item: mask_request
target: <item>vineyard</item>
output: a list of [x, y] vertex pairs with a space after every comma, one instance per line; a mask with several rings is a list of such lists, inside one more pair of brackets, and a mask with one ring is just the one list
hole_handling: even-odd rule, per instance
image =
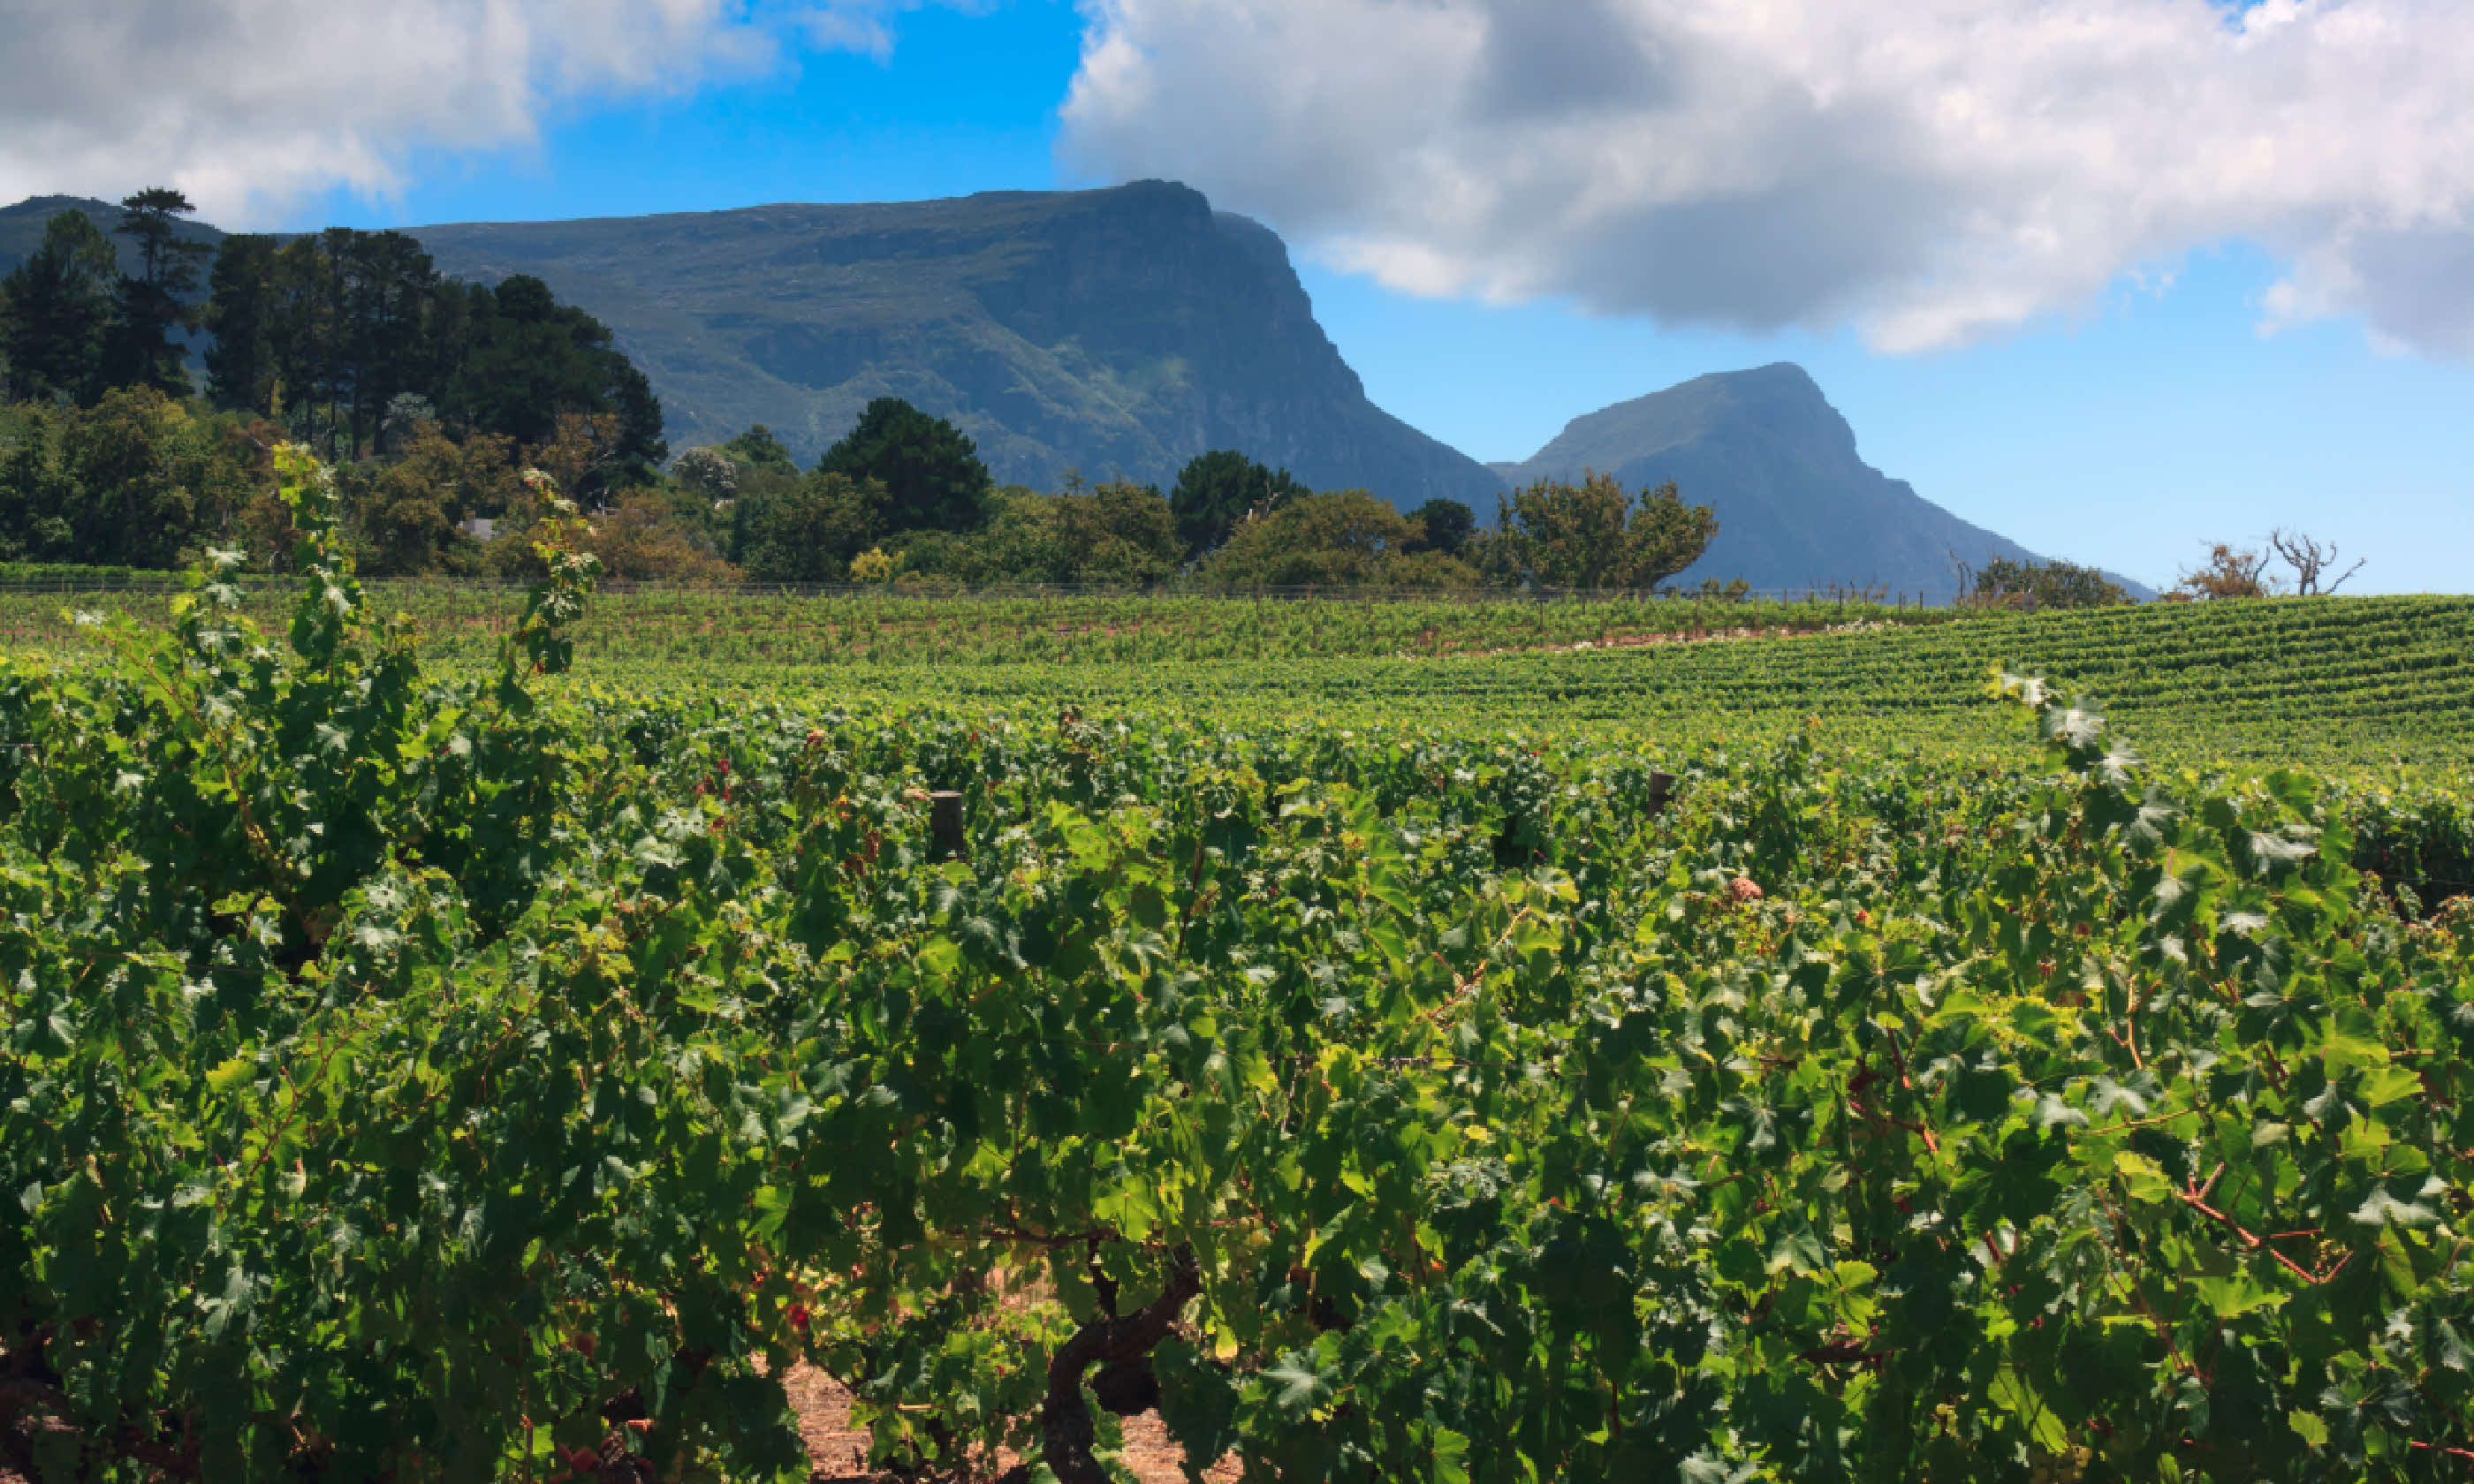
[[[622, 646], [577, 524], [555, 522], [523, 605], [449, 644], [387, 614], [334, 553], [331, 496], [312, 465], [285, 457], [303, 576], [279, 610], [217, 567], [162, 622], [96, 615], [11, 662], [0, 704], [0, 1466], [37, 1481], [806, 1480], [783, 1378], [805, 1365], [847, 1387], [881, 1469], [1090, 1484], [1115, 1476], [1118, 1413], [1156, 1409], [1195, 1472], [1225, 1458], [1249, 1480], [2463, 1480], [2474, 1465], [2474, 905], [2452, 900], [2474, 831], [2445, 781], [2462, 777], [2471, 603], [2372, 599], [1921, 624], [1739, 642], [1382, 660], [1395, 610], [1284, 612], [1279, 631], [1183, 599], [1135, 637], [1095, 624], [1070, 658], [1006, 633], [871, 641], [865, 662], [675, 652], [655, 629]], [[1581, 626], [1493, 639], [1582, 610], [1464, 610], [1466, 650], [1606, 642]], [[2342, 780], [2214, 762], [2292, 742], [2343, 762]], [[2030, 664], [2124, 702], [2109, 718], [2026, 672]], [[1176, 644], [1234, 646], [1209, 666], [1174, 663]]]
[[[572, 634], [582, 656], [644, 664], [749, 667], [910, 667], [955, 663], [1198, 662], [1275, 658], [1466, 655], [1582, 644], [1626, 644], [1742, 634], [1803, 634], [1865, 622], [1922, 626], [1950, 621], [1956, 611], [1852, 598], [1725, 599], [1638, 594], [1569, 595], [1544, 601], [1513, 600], [1500, 593], [1449, 596], [1290, 592], [1264, 595], [1079, 594], [1002, 591], [941, 595], [891, 589], [710, 589], [648, 586], [607, 593]], [[159, 624], [168, 591], [158, 574], [112, 574], [62, 569], [56, 581], [0, 579], [0, 643], [77, 646], [60, 614], [77, 610]], [[417, 620], [429, 657], [486, 660], [522, 603], [520, 588], [406, 581], [371, 586], [378, 606]], [[281, 581], [235, 577], [239, 610], [262, 621], [279, 621], [291, 587]]]
[[[2104, 700], [2153, 755], [2176, 765], [2303, 763], [2350, 775], [2381, 771], [2457, 778], [2474, 762], [2474, 597], [2389, 597], [2173, 605], [2028, 614], [1810, 600], [1731, 603], [1699, 598], [1272, 600], [1221, 597], [830, 596], [653, 588], [603, 594], [567, 631], [580, 674], [640, 697], [694, 695], [1082, 706], [1258, 722], [1303, 715], [1342, 726], [1385, 723], [1657, 733], [1677, 741], [1780, 739], [1818, 717], [1833, 741], [1972, 754], [2005, 745], [2009, 734], [1977, 701], [1982, 675], [2000, 664], [2027, 664]], [[401, 583], [370, 587], [373, 610], [404, 616], [424, 663], [443, 675], [487, 674], [523, 598], [500, 588]], [[0, 647], [74, 660], [96, 654], [95, 628], [73, 623], [73, 612], [161, 627], [165, 593], [66, 583], [0, 590]], [[233, 579], [235, 610], [263, 624], [281, 624], [291, 587]]]
[[1586, 648], [1442, 659], [1266, 657], [1262, 663], [964, 661], [853, 670], [685, 667], [608, 658], [595, 671], [648, 688], [742, 683], [754, 693], [866, 694], [917, 703], [958, 697], [1018, 705], [1061, 697], [1088, 706], [1254, 719], [1304, 716], [1344, 724], [1407, 723], [1633, 734], [1645, 729], [1676, 740], [1787, 736], [1817, 717], [1832, 736], [1852, 744], [1977, 754], [2010, 740], [2002, 720], [1980, 706], [1981, 678], [1991, 667], [2025, 661], [2100, 696], [2155, 754], [2178, 764], [2303, 761], [2352, 772], [2384, 768], [2460, 777], [2474, 758], [2474, 598], [2383, 598], [2158, 607], [2042, 615], [1977, 615], [1927, 625], [1867, 625], [1797, 636]]

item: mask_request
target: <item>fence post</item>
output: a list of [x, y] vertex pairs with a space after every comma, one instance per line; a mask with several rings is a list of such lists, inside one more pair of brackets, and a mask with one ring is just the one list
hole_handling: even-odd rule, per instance
[[939, 790], [932, 793], [932, 829], [938, 842], [955, 857], [966, 857], [970, 852], [964, 829], [963, 811], [963, 795], [958, 790]]

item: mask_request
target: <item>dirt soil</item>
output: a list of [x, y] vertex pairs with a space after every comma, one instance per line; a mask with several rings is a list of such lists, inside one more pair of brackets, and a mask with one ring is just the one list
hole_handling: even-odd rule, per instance
[[[813, 1471], [812, 1484], [918, 1484], [915, 1480], [870, 1472], [865, 1466], [867, 1433], [850, 1427], [850, 1398], [845, 1390], [804, 1364], [786, 1376], [786, 1389], [798, 1418]], [[1149, 1412], [1121, 1421], [1127, 1448], [1123, 1460], [1142, 1484], [1184, 1484], [1183, 1452], [1169, 1437], [1156, 1413]], [[1204, 1472], [1209, 1484], [1234, 1484], [1240, 1472], [1232, 1457]], [[0, 1465], [0, 1484], [32, 1484], [4, 1465]], [[1018, 1460], [1008, 1453], [996, 1461], [998, 1469], [1008, 1468]]]
[[[803, 1364], [785, 1377], [786, 1388], [800, 1423], [814, 1472], [812, 1484], [910, 1484], [893, 1475], [869, 1472], [864, 1465], [868, 1434], [849, 1426], [850, 1398], [843, 1388]], [[1121, 1420], [1127, 1448], [1122, 1460], [1143, 1484], [1184, 1484], [1183, 1451], [1169, 1436], [1155, 1411]], [[1225, 1459], [1203, 1472], [1209, 1484], [1233, 1484], [1240, 1472], [1233, 1458]], [[1008, 1452], [995, 1461], [1000, 1471], [1019, 1461]]]

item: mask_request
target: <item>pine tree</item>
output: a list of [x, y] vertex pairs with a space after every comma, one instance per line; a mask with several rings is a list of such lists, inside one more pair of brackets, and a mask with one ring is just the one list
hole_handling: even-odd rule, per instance
[[112, 286], [118, 270], [110, 243], [83, 212], [67, 211], [49, 219], [42, 246], [0, 282], [11, 310], [2, 326], [12, 396], [29, 400], [66, 399], [90, 406], [105, 385], [99, 371], [107, 341], [114, 327]]
[[1224, 545], [1239, 526], [1251, 518], [1268, 517], [1279, 505], [1313, 493], [1283, 469], [1275, 471], [1234, 450], [1216, 450], [1197, 456], [1183, 467], [1169, 497], [1187, 560], [1198, 561]]
[[993, 483], [971, 440], [947, 420], [930, 416], [901, 398], [882, 397], [871, 401], [851, 432], [825, 453], [816, 469], [843, 474], [855, 482], [881, 481], [887, 492], [887, 529], [894, 531], [941, 530], [958, 532], [976, 529], [985, 518]]
[[108, 341], [104, 375], [109, 386], [149, 386], [175, 395], [186, 395], [191, 389], [182, 347], [172, 340], [173, 331], [192, 326], [201, 268], [213, 250], [206, 244], [181, 237], [179, 218], [197, 209], [181, 191], [168, 187], [153, 187], [124, 198], [116, 231], [136, 243], [140, 271], [119, 275], [115, 297], [119, 322]]
[[240, 233], [224, 239], [209, 276], [209, 302], [206, 320], [215, 338], [205, 355], [211, 401], [220, 408], [271, 416], [276, 405], [279, 371], [275, 351], [277, 293], [275, 277], [279, 242], [273, 236]]

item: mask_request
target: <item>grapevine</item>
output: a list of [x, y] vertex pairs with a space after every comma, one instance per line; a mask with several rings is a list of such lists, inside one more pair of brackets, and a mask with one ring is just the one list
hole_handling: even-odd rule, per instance
[[36, 1480], [804, 1479], [781, 1378], [802, 1360], [849, 1384], [882, 1464], [987, 1473], [1006, 1448], [1065, 1484], [1109, 1477], [1110, 1406], [1154, 1403], [1196, 1467], [1231, 1454], [1250, 1480], [2460, 1478], [2474, 1452], [2467, 1276], [2474, 962], [2462, 910], [2401, 900], [2358, 869], [2365, 803], [2296, 773], [2201, 775], [2145, 763], [2088, 703], [2015, 671], [1973, 703], [2037, 735], [1994, 760], [1848, 747], [1815, 727], [1746, 740], [1217, 720], [1055, 697], [705, 694], [606, 683], [576, 660], [596, 577], [580, 524], [549, 527], [541, 583], [485, 667], [428, 669], [417, 622], [380, 613], [337, 544], [322, 472], [283, 456], [300, 578], [280, 640], [263, 634], [219, 555], [162, 627], [103, 621], [73, 658], [13, 661], [0, 691], [0, 1462]]

